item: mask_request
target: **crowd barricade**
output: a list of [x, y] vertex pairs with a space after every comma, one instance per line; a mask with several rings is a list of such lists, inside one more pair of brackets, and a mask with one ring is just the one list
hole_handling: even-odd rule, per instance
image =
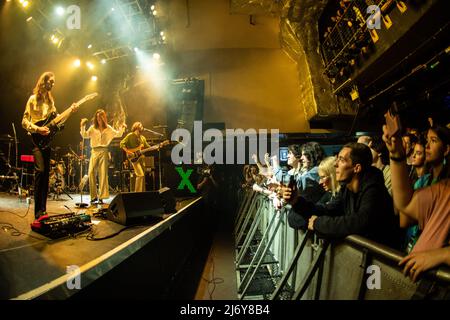
[[238, 299], [270, 299], [297, 300], [301, 299], [314, 300], [343, 299], [347, 300], [382, 299], [395, 299], [450, 298], [450, 268], [444, 267], [426, 272], [418, 283], [413, 283], [410, 278], [404, 276], [398, 262], [404, 257], [403, 253], [360, 236], [352, 235], [338, 241], [330, 241], [319, 238], [313, 231], [299, 231], [288, 226], [287, 216], [291, 209], [288, 204], [280, 209], [275, 208], [270, 197], [247, 188], [240, 190], [240, 202], [235, 222], [235, 263], [237, 275]]

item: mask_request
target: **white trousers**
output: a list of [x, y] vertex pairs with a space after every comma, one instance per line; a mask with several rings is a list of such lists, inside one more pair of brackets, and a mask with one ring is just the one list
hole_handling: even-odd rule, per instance
[[[90, 194], [91, 200], [95, 198], [102, 199], [108, 199], [109, 197], [108, 169], [109, 165], [109, 156], [107, 147], [95, 147], [97, 148], [92, 148], [91, 153], [88, 175], [89, 175], [89, 184]], [[96, 177], [98, 173], [99, 191], [97, 191]]]

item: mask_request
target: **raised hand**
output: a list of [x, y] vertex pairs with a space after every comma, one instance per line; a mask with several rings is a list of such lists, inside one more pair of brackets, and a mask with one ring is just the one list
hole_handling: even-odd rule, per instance
[[88, 119], [87, 118], [83, 118], [82, 120], [81, 118], [80, 126], [83, 126], [87, 123]]
[[271, 157], [272, 161], [272, 167], [275, 169], [279, 168], [279, 164], [278, 157], [275, 155]]
[[394, 136], [390, 138], [388, 133], [387, 126], [383, 124], [383, 134], [382, 138], [385, 143], [391, 157], [400, 158], [405, 156], [405, 151], [403, 147], [402, 141], [400, 136]]
[[264, 157], [264, 160], [267, 166], [268, 165], [270, 164], [270, 157], [269, 153], [266, 153]]

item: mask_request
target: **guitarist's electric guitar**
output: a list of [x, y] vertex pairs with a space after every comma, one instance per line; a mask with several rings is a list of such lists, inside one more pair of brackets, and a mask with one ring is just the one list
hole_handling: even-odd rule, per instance
[[129, 161], [134, 162], [135, 162], [145, 153], [151, 151], [157, 150], [167, 145], [171, 144], [171, 141], [167, 140], [164, 141], [156, 145], [152, 146], [148, 148], [140, 149], [142, 147], [138, 147], [133, 149], [129, 149], [130, 152], [131, 150], [131, 153], [127, 153], [127, 157]]
[[67, 119], [71, 114], [73, 109], [78, 107], [84, 103], [98, 96], [98, 93], [93, 93], [86, 96], [67, 109], [59, 115], [54, 112], [50, 113], [47, 118], [34, 124], [41, 127], [45, 126], [49, 128], [50, 132], [49, 134], [45, 136], [38, 133], [32, 133], [31, 135], [32, 141], [35, 146], [40, 148], [44, 148], [48, 147], [53, 138], [57, 132], [63, 129], [64, 125], [63, 119]]

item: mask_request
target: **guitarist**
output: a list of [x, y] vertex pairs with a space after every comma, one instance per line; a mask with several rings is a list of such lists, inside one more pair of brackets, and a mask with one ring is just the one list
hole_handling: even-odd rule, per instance
[[[33, 91], [33, 93], [28, 99], [22, 121], [23, 128], [27, 130], [29, 134], [36, 133], [46, 137], [51, 132], [47, 126], [39, 126], [35, 124], [41, 121], [47, 119], [52, 112], [56, 112], [55, 104], [51, 92], [55, 82], [55, 75], [51, 72], [44, 72], [39, 78]], [[35, 173], [34, 186], [34, 202], [35, 218], [39, 221], [48, 217], [46, 210], [47, 197], [49, 186], [50, 162], [50, 156], [51, 148], [48, 146], [42, 148], [35, 146], [33, 149]], [[78, 106], [73, 104], [72, 112], [76, 111]]]
[[[89, 174], [89, 185], [91, 201], [91, 205], [98, 201], [99, 205], [103, 203], [103, 199], [109, 199], [109, 191], [108, 174], [109, 158], [108, 147], [113, 138], [122, 136], [127, 125], [122, 123], [117, 131], [107, 123], [107, 119], [106, 112], [102, 109], [97, 109], [92, 120], [93, 124], [86, 130], [85, 126], [87, 119], [85, 118], [81, 120], [80, 127], [80, 133], [83, 138], [90, 139], [91, 153], [88, 172]], [[99, 192], [97, 192], [96, 179], [97, 172], [98, 172], [99, 188]]]
[[[131, 132], [120, 142], [120, 146], [127, 154], [131, 154], [137, 149], [150, 148], [150, 146], [142, 134], [144, 128], [141, 122], [136, 122], [132, 125]], [[144, 168], [145, 166], [144, 157], [140, 157], [137, 161], [131, 162], [135, 172], [136, 177], [135, 188], [135, 192], [141, 192], [145, 191], [145, 173]]]

